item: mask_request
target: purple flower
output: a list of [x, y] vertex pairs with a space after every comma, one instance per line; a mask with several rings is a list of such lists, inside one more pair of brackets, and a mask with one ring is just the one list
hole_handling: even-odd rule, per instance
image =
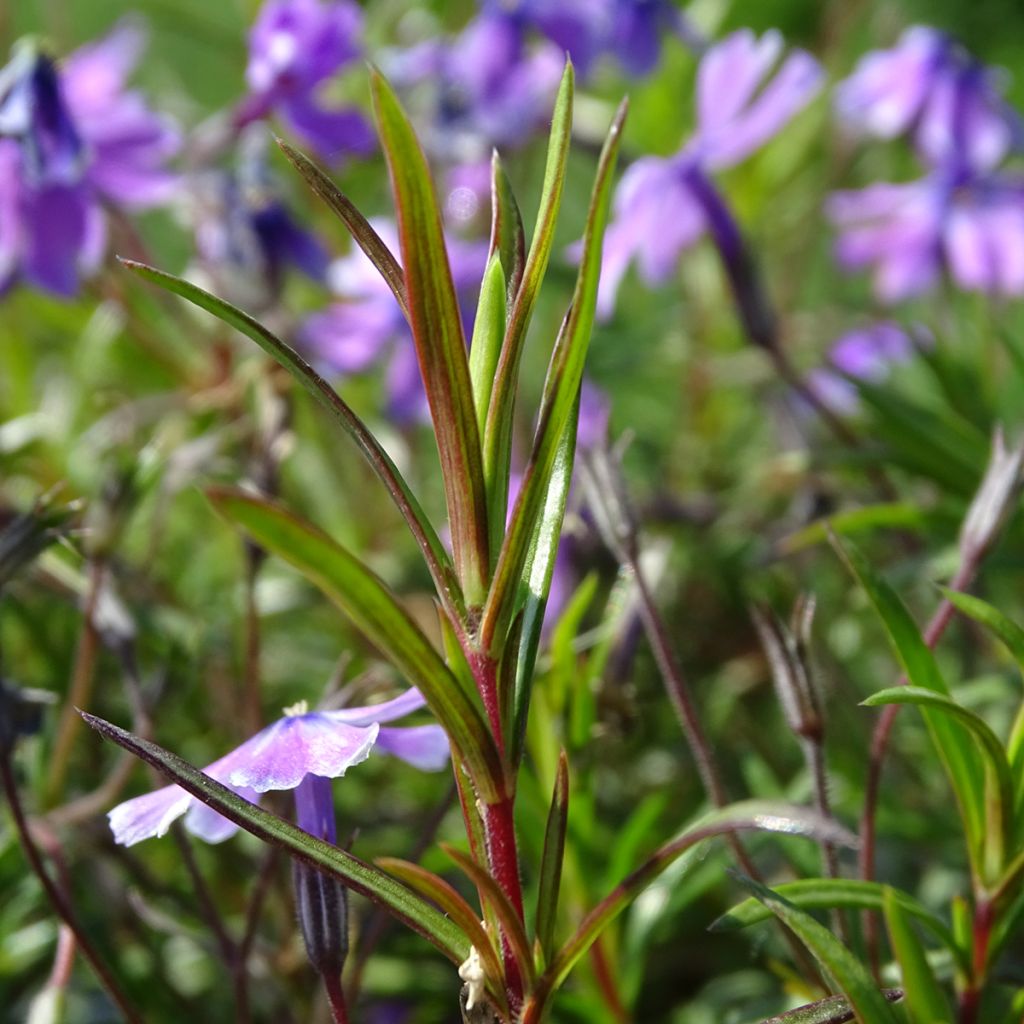
[[[357, 246], [349, 254], [335, 261], [328, 270], [328, 282], [333, 292], [342, 300], [307, 318], [302, 330], [304, 343], [326, 367], [344, 374], [365, 372], [386, 359], [388, 364], [386, 385], [389, 397], [389, 412], [400, 424], [427, 419], [429, 412], [410, 331], [389, 287], [371, 262]], [[479, 284], [485, 266], [487, 244], [449, 239], [448, 248], [455, 285], [463, 299], [470, 300]], [[397, 230], [391, 221], [375, 219], [370, 222], [391, 250], [398, 251]]]
[[253, 308], [264, 308], [279, 297], [287, 270], [293, 268], [320, 282], [325, 281], [329, 260], [328, 254], [321, 242], [296, 221], [278, 191], [277, 183], [265, 164], [265, 137], [261, 134], [244, 136], [238, 163], [233, 172], [213, 171], [195, 180], [192, 196], [196, 246], [201, 272], [221, 295], [238, 304]]
[[840, 265], [849, 269], [872, 267], [874, 292], [882, 302], [893, 303], [922, 293], [937, 283], [946, 270], [955, 284], [966, 290], [1009, 296], [1024, 294], [1024, 179], [989, 175], [959, 180], [940, 169], [921, 179], [904, 184], [879, 183], [858, 191], [835, 192], [829, 199], [827, 212], [841, 233], [835, 249]]
[[[629, 167], [616, 191], [612, 220], [606, 236], [598, 307], [604, 316], [612, 311], [618, 286], [629, 264], [636, 260], [642, 279], [651, 286], [668, 280], [681, 253], [710, 228], [717, 244], [731, 233], [739, 237], [738, 228], [721, 220], [729, 213], [711, 186], [710, 173], [739, 163], [781, 130], [788, 121], [807, 105], [821, 87], [823, 73], [814, 58], [801, 50], [782, 57], [783, 38], [776, 32], [768, 32], [759, 38], [746, 29], [729, 36], [707, 51], [699, 66], [697, 85], [697, 126], [692, 139], [671, 158], [644, 157]], [[729, 254], [722, 252], [728, 266]]]
[[19, 276], [35, 286], [65, 297], [76, 293], [79, 276], [97, 270], [107, 246], [104, 202], [136, 210], [167, 201], [179, 180], [165, 169], [166, 161], [178, 151], [180, 138], [170, 122], [152, 112], [139, 93], [126, 89], [126, 81], [140, 55], [145, 36], [136, 21], [124, 20], [105, 38], [75, 51], [60, 68], [29, 44], [20, 44], [9, 64], [0, 73], [0, 290]]
[[374, 148], [374, 135], [364, 116], [355, 108], [324, 107], [320, 93], [327, 81], [361, 55], [362, 14], [357, 4], [348, 0], [267, 0], [250, 32], [250, 54], [246, 77], [251, 92], [239, 116], [241, 124], [273, 114], [280, 116], [290, 129], [325, 158], [333, 161], [347, 154], [366, 154]]
[[908, 362], [914, 354], [915, 346], [909, 334], [896, 323], [884, 321], [845, 334], [835, 342], [829, 354], [829, 367], [813, 371], [808, 378], [809, 385], [831, 408], [844, 413], [854, 412], [857, 405], [857, 389], [852, 380], [878, 382], [886, 378], [893, 364]]
[[910, 135], [919, 153], [928, 164], [964, 166], [975, 172], [988, 171], [997, 166], [1019, 139], [1019, 123], [1002, 98], [1000, 81], [992, 70], [984, 67], [946, 34], [925, 26], [915, 26], [906, 30], [895, 48], [868, 53], [836, 91], [836, 107], [845, 120], [863, 132], [885, 139]]
[[[365, 760], [375, 746], [424, 770], [442, 769], [449, 756], [447, 739], [440, 726], [382, 727], [381, 723], [393, 721], [421, 708], [425, 702], [418, 690], [411, 689], [395, 699], [376, 705], [331, 711], [308, 711], [304, 702], [285, 711], [285, 716], [256, 734], [233, 751], [206, 767], [206, 774], [256, 804], [261, 794], [271, 790], [295, 790], [298, 822], [303, 829], [331, 842], [335, 842], [334, 821], [326, 780], [343, 776], [348, 768]], [[221, 842], [237, 832], [237, 826], [174, 784], [122, 803], [107, 814], [116, 842], [129, 846], [151, 837], [163, 836], [174, 821], [185, 814], [185, 827], [193, 834], [211, 843]]]

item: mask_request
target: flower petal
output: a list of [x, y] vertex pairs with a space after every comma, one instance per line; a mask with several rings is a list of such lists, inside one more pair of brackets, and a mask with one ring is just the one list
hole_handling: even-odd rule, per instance
[[381, 728], [377, 737], [377, 746], [382, 749], [424, 771], [436, 771], [446, 767], [450, 758], [450, 746], [444, 730], [437, 724], [411, 727], [389, 727]]
[[108, 812], [108, 820], [116, 842], [125, 846], [130, 846], [148, 838], [166, 835], [171, 824], [187, 811], [193, 800], [190, 794], [176, 785], [171, 785], [121, 803]]

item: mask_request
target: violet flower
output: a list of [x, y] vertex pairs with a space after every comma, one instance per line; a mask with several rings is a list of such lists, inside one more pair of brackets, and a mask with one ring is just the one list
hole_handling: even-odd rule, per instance
[[133, 210], [164, 203], [174, 192], [179, 181], [164, 165], [179, 150], [179, 134], [168, 120], [153, 113], [139, 93], [126, 89], [126, 82], [141, 53], [145, 35], [137, 22], [125, 19], [104, 38], [74, 51], [59, 67], [30, 43], [18, 44], [10, 63], [0, 72], [0, 291], [20, 277], [31, 285], [66, 298], [75, 295], [80, 277], [96, 271], [106, 250], [106, 203]]
[[[429, 412], [410, 330], [389, 287], [361, 249], [354, 247], [350, 253], [331, 264], [327, 276], [329, 287], [342, 300], [307, 318], [302, 329], [302, 338], [306, 346], [325, 367], [343, 374], [363, 373], [387, 360], [386, 385], [389, 398], [389, 413], [398, 422], [404, 424], [427, 420]], [[468, 307], [475, 294], [485, 267], [488, 244], [449, 239], [448, 248], [455, 287]], [[397, 230], [393, 222], [381, 219], [370, 219], [374, 228], [392, 251], [398, 250]]]
[[916, 350], [910, 334], [897, 324], [890, 321], [884, 321], [843, 334], [833, 345], [828, 356], [829, 367], [818, 369], [808, 375], [808, 385], [830, 408], [843, 413], [854, 413], [858, 404], [858, 395], [855, 381], [879, 382], [885, 379], [894, 365], [908, 362]]
[[[330, 711], [309, 711], [304, 701], [285, 711], [285, 715], [203, 770], [211, 777], [255, 804], [267, 790], [294, 790], [298, 825], [307, 832], [333, 843], [336, 839], [329, 780], [344, 775], [348, 768], [365, 760], [375, 746], [424, 770], [438, 770], [447, 763], [449, 751], [447, 738], [439, 725], [393, 727], [380, 725], [402, 717], [424, 706], [424, 699], [417, 689], [410, 689], [398, 697], [381, 704]], [[239, 827], [174, 784], [121, 803], [107, 814], [116, 842], [126, 846], [165, 834], [173, 822], [184, 815], [186, 830], [210, 843], [222, 842], [237, 831]]]
[[926, 28], [909, 29], [896, 49], [869, 55], [839, 90], [839, 110], [847, 117], [876, 135], [910, 134], [927, 169], [925, 176], [907, 183], [877, 183], [861, 190], [841, 191], [830, 196], [826, 210], [840, 232], [836, 247], [837, 259], [845, 269], [871, 268], [875, 296], [890, 304], [930, 290], [946, 273], [959, 288], [1004, 296], [1024, 294], [1024, 178], [1000, 171], [1000, 163], [1018, 146], [1019, 118], [1003, 102], [991, 73], [941, 34]]
[[266, 0], [251, 30], [249, 41], [250, 55], [246, 74], [250, 92], [238, 115], [241, 125], [273, 114], [279, 116], [289, 129], [326, 159], [335, 161], [347, 154], [363, 155], [372, 151], [375, 145], [373, 133], [364, 116], [354, 107], [325, 106], [321, 94], [329, 79], [361, 56], [362, 13], [354, 0]]
[[671, 276], [681, 252], [696, 242], [706, 230], [720, 247], [727, 270], [743, 255], [731, 248], [741, 233], [711, 182], [710, 173], [736, 165], [778, 133], [820, 90], [823, 78], [819, 64], [807, 53], [797, 50], [784, 57], [782, 36], [773, 30], [757, 38], [750, 30], [740, 30], [710, 48], [702, 59], [697, 74], [697, 124], [693, 137], [673, 158], [644, 157], [629, 167], [616, 190], [612, 218], [606, 234], [598, 306], [602, 315], [611, 314], [619, 285], [629, 264], [635, 260], [642, 279], [649, 285], [661, 284]]

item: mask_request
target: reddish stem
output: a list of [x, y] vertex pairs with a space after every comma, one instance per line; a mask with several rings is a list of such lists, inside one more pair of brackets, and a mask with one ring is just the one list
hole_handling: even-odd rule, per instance
[[959, 1024], [976, 1024], [979, 1020], [979, 1012], [982, 990], [987, 970], [988, 953], [994, 919], [993, 905], [986, 899], [981, 899], [975, 907], [973, 926], [972, 976], [967, 987], [960, 997], [958, 1018]]
[[334, 1024], [348, 1024], [349, 1021], [346, 1002], [340, 976], [328, 972], [324, 974], [322, 978], [333, 1018]]
[[470, 667], [484, 706], [499, 753], [504, 754], [504, 744], [500, 705], [498, 692], [497, 661], [484, 652], [470, 649], [467, 654]]
[[[488, 860], [491, 873], [497, 883], [508, 897], [520, 920], [524, 920], [524, 914], [513, 813], [513, 800], [509, 796], [496, 804], [483, 804], [483, 822], [486, 835]], [[507, 936], [502, 935], [502, 951], [510, 1005], [515, 1008], [521, 1005], [524, 991], [524, 982]]]

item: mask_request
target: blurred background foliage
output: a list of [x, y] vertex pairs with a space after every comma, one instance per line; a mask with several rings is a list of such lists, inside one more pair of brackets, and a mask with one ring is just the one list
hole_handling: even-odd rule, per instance
[[[854, 425], [864, 446], [854, 451], [830, 434], [779, 380], [771, 362], [742, 338], [712, 247], [703, 243], [684, 257], [676, 284], [652, 292], [630, 276], [613, 318], [596, 329], [588, 375], [610, 398], [612, 437], [628, 437], [624, 468], [645, 528], [646, 553], [672, 635], [723, 763], [731, 794], [806, 800], [811, 790], [799, 748], [780, 712], [748, 609], [763, 600], [785, 618], [800, 592], [817, 595], [813, 658], [827, 707], [827, 758], [837, 816], [854, 824], [862, 807], [865, 755], [875, 715], [856, 704], [897, 677], [879, 628], [821, 536], [799, 532], [825, 515], [888, 503], [879, 524], [865, 518], [857, 537], [924, 622], [956, 564], [957, 529], [985, 466], [994, 423], [1016, 438], [1024, 428], [1024, 361], [1021, 308], [948, 291], [904, 304], [901, 319], [926, 325], [936, 345], [863, 398]], [[246, 581], [253, 559], [236, 533], [211, 512], [200, 486], [255, 477], [268, 431], [282, 433], [280, 494], [367, 559], [429, 624], [428, 585], [400, 521], [358, 457], [256, 351], [224, 329], [112, 268], [69, 303], [17, 288], [0, 304], [0, 516], [9, 517], [49, 490], [84, 503], [74, 531], [14, 583], [0, 605], [2, 675], [64, 699], [83, 658], [82, 610], [98, 563], [110, 582], [109, 633], [96, 651], [88, 706], [112, 721], [131, 722], [135, 688], [145, 697], [155, 739], [197, 764], [207, 763], [250, 732], [247, 647], [254, 633]], [[566, 744], [573, 769], [572, 858], [563, 914], [572, 920], [701, 808], [702, 790], [633, 614], [630, 588], [582, 515], [570, 513], [580, 587], [550, 636], [530, 730], [530, 764], [518, 808], [527, 863], [536, 863], [558, 745]], [[104, 815], [113, 803], [150, 785], [145, 770], [78, 729], [63, 779], [53, 779], [60, 702], [18, 754], [26, 797], [59, 844], [81, 917], [150, 1021], [233, 1019], [233, 994], [178, 843], [166, 840], [127, 850], [113, 846]], [[758, 1019], [808, 997], [776, 933], [707, 934], [706, 926], [736, 899], [719, 849], [677, 885], [674, 873], [638, 901], [558, 1002], [557, 1021], [737, 1024]], [[785, 348], [803, 372], [819, 366], [832, 340], [878, 312], [863, 276], [843, 277], [830, 257], [832, 234], [821, 212], [826, 192], [908, 174], [909, 157], [896, 143], [853, 147], [837, 133], [826, 93], [781, 137], [723, 179], [723, 187], [749, 236], [780, 314]], [[62, 53], [104, 32], [129, 7], [147, 18], [152, 37], [136, 81], [185, 125], [194, 125], [239, 97], [254, 4], [229, 0], [21, 0], [0, 5], [0, 46], [37, 32]], [[818, 56], [834, 82], [868, 49], [891, 44], [905, 25], [921, 20], [950, 31], [985, 61], [1017, 70], [1024, 55], [1024, 8], [1013, 0], [697, 1], [686, 10], [707, 34], [776, 27]], [[395, 682], [348, 625], [287, 567], [270, 560], [257, 577], [261, 716], [339, 686], [355, 698]], [[244, 834], [217, 848], [189, 843], [212, 898], [236, 933], [261, 874], [270, 884], [251, 959], [253, 1020], [326, 1020], [297, 939], [284, 866]], [[948, 792], [919, 722], [901, 716], [880, 806], [879, 875], [938, 906], [963, 887], [963, 860]], [[695, 59], [671, 40], [655, 75], [632, 84], [610, 68], [584, 89], [556, 253], [579, 236], [600, 132], [618, 95], [632, 93], [626, 156], [672, 152], [689, 129]], [[460, 834], [448, 778], [373, 758], [336, 787], [340, 827], [360, 856], [416, 856], [425, 836]], [[355, 963], [372, 935], [356, 1020], [431, 1024], [452, 1019], [452, 974], [422, 941], [382, 922], [365, 901], [353, 899]], [[9, 828], [0, 841], [0, 1019], [20, 1021], [51, 970], [56, 927]], [[959, 698], [1003, 723], [1020, 684], [1000, 652], [958, 621], [939, 650]], [[437, 519], [442, 499], [428, 433], [386, 421], [380, 374], [345, 379], [344, 395], [380, 433]], [[378, 0], [365, 5], [367, 53], [467, 20], [472, 4]], [[181, 273], [192, 254], [192, 237], [173, 209], [141, 217], [138, 238], [114, 225], [114, 249]], [[547, 351], [572, 286], [573, 267], [556, 259], [528, 350], [520, 430], [538, 401]], [[1024, 526], [1016, 516], [983, 571], [978, 592], [1020, 621]], [[348, 248], [344, 233], [277, 156], [273, 162], [290, 202], [337, 254]], [[379, 159], [347, 164], [338, 180], [367, 214], [387, 214], [390, 200]], [[814, 850], [775, 841], [750, 844], [771, 879], [818, 872]], [[544, 147], [537, 143], [508, 156], [509, 172], [529, 223], [539, 189]], [[66, 1021], [116, 1020], [85, 968], [76, 969]], [[318, 286], [292, 277], [282, 305], [293, 316], [324, 303]], [[367, 87], [358, 69], [346, 75], [346, 91], [367, 107]], [[868, 469], [882, 467], [895, 493], [880, 496]], [[1024, 74], [1010, 81], [1009, 99], [1024, 107]], [[436, 850], [423, 863], [442, 873], [450, 867]]]

